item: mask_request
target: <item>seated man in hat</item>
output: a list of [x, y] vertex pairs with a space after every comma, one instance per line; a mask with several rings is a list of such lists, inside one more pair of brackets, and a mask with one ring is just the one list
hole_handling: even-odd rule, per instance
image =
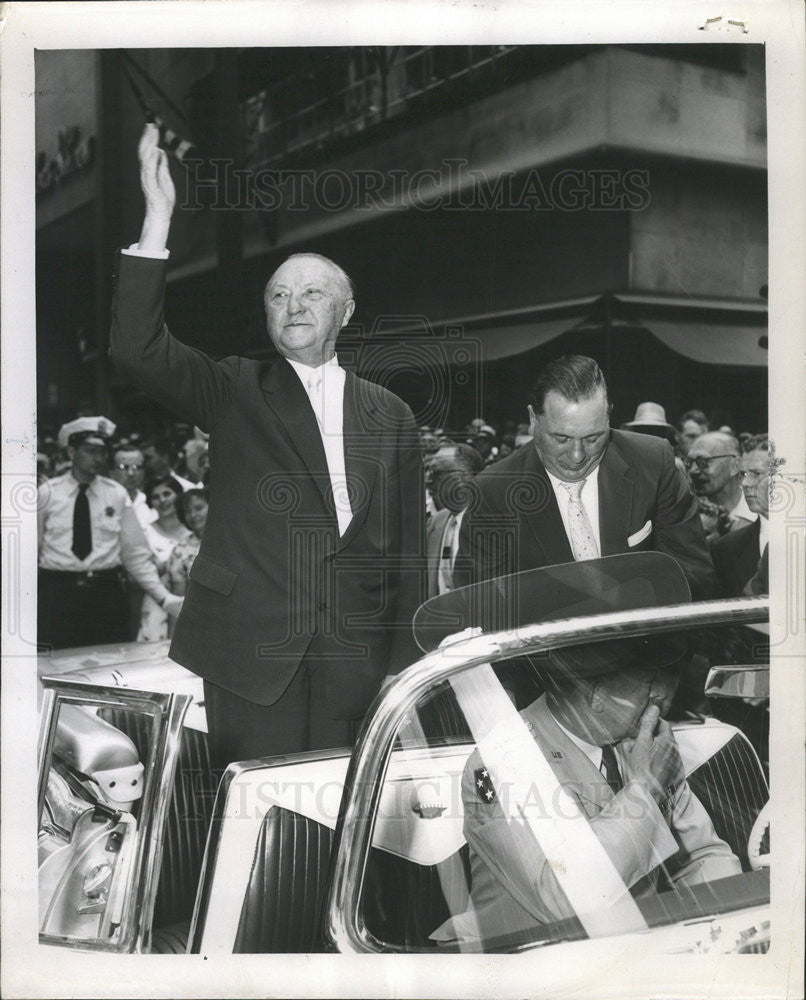
[[[600, 906], [605, 916], [628, 893], [637, 898], [655, 893], [659, 885], [685, 886], [741, 873], [741, 864], [728, 845], [717, 836], [709, 816], [688, 785], [674, 735], [662, 716], [668, 711], [677, 686], [681, 647], [655, 647], [642, 640], [622, 640], [616, 645], [575, 647], [549, 653], [551, 668], [545, 671], [546, 692], [519, 714], [551, 772], [541, 785], [535, 761], [504, 734], [491, 731], [469, 758], [461, 778], [465, 836], [470, 848], [471, 894], [469, 910], [450, 919], [431, 935], [437, 941], [467, 941], [526, 931]], [[518, 770], [529, 776], [526, 796], [515, 775]], [[572, 823], [584, 817], [593, 836]], [[546, 857], [546, 844], [554, 843], [557, 856]], [[580, 905], [580, 873], [587, 864]], [[536, 838], [535, 829], [546, 830], [546, 840]]]

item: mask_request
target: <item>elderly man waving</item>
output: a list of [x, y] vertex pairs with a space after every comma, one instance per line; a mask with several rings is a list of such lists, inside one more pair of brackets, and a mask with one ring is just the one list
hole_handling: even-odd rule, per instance
[[208, 723], [215, 762], [350, 744], [355, 726], [378, 690], [385, 672], [402, 668], [418, 657], [409, 624], [419, 602], [424, 543], [422, 470], [416, 426], [411, 411], [397, 396], [342, 369], [335, 353], [336, 337], [353, 315], [352, 282], [337, 264], [315, 253], [293, 255], [270, 277], [265, 293], [268, 335], [279, 356], [271, 363], [232, 357], [216, 362], [172, 338], [162, 317], [168, 234], [175, 197], [165, 154], [157, 145], [158, 129], [147, 125], [139, 149], [146, 212], [139, 245], [122, 254], [113, 312], [111, 355], [118, 370], [180, 416], [210, 434], [210, 503], [206, 530], [172, 642], [171, 656], [204, 678]]

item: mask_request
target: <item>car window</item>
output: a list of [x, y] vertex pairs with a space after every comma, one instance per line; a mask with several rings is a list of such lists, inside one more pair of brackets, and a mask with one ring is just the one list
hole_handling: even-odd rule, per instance
[[[764, 758], [768, 725], [767, 704], [748, 699], [704, 696], [705, 680], [713, 666], [766, 668], [769, 650], [764, 632], [738, 624], [615, 639], [477, 665], [434, 683], [420, 697], [399, 726], [381, 790], [359, 905], [361, 922], [378, 947], [410, 951], [509, 951], [577, 938], [619, 934], [742, 911], [768, 900], [768, 873], [748, 855], [748, 839], [768, 795]], [[634, 733], [612, 743], [618, 776], [609, 773], [602, 749], [581, 736], [597, 734], [580, 719], [587, 712], [613, 726], [639, 721], [648, 703], [657, 703], [665, 715], [652, 740], [672, 740], [682, 769], [666, 789], [647, 790], [652, 782], [638, 780], [628, 749], [635, 746]], [[631, 680], [596, 686], [602, 669]], [[764, 951], [764, 929], [757, 928], [745, 938]], [[573, 701], [568, 688], [583, 688], [586, 696]]]

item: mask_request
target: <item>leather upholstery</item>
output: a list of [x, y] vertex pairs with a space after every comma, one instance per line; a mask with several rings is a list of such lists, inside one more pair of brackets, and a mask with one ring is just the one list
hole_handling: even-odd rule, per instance
[[333, 831], [315, 821], [279, 807], [269, 808], [260, 830], [253, 866], [244, 900], [234, 948], [234, 953], [290, 953], [316, 950], [318, 924], [333, 839]]
[[747, 854], [747, 842], [752, 825], [769, 796], [767, 783], [755, 752], [746, 738], [740, 734], [735, 734], [728, 743], [689, 776], [688, 780], [692, 791], [699, 799], [713, 822], [717, 835], [726, 841], [740, 860], [744, 871], [750, 870]]

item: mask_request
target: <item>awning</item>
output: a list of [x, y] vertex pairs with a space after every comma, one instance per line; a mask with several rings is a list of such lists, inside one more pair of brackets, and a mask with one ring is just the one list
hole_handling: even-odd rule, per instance
[[520, 324], [474, 330], [470, 329], [465, 331], [465, 339], [477, 338], [480, 343], [482, 361], [489, 362], [516, 355], [529, 351], [551, 341], [579, 323], [579, 317], [566, 317]]
[[762, 325], [725, 324], [686, 320], [666, 320], [652, 319], [642, 323], [648, 330], [672, 350], [690, 359], [701, 363], [725, 366], [766, 367], [768, 363], [768, 350], [759, 343], [766, 343], [767, 327]]

